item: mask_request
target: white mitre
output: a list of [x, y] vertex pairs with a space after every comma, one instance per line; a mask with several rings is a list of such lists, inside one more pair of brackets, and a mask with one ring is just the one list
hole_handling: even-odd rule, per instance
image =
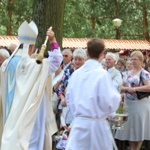
[[[30, 44], [31, 45], [35, 45], [36, 40], [38, 33], [38, 29], [35, 23], [32, 20], [29, 24], [27, 21], [24, 21], [20, 26], [18, 30], [19, 45], [18, 43], [18, 45], [12, 54], [9, 58], [7, 62], [5, 64], [4, 71], [5, 71], [9, 63], [13, 56], [18, 55], [18, 53], [19, 53], [21, 57], [25, 58], [29, 57], [28, 52]], [[22, 43], [23, 45], [23, 49], [19, 49], [19, 48]]]
[[23, 45], [23, 49], [20, 51], [22, 51], [21, 53], [22, 57], [26, 57], [28, 55], [29, 45], [35, 45], [36, 40], [38, 33], [38, 29], [35, 23], [32, 20], [29, 24], [27, 21], [24, 21], [20, 26], [18, 30], [18, 34], [19, 44], [15, 50], [14, 52], [14, 56], [18, 50], [19, 47], [22, 43]]
[[22, 55], [22, 57], [27, 57], [28, 55], [29, 45], [35, 45], [36, 40], [38, 33], [38, 29], [35, 23], [32, 21], [28, 24], [27, 20], [26, 22], [25, 20], [21, 25], [18, 30], [18, 36], [20, 45], [21, 44], [23, 44]]
[[27, 20], [26, 22], [25, 20], [21, 25], [18, 30], [18, 34], [19, 42], [23, 44], [35, 45], [36, 40], [38, 33], [38, 29], [35, 23], [32, 21], [28, 24]]

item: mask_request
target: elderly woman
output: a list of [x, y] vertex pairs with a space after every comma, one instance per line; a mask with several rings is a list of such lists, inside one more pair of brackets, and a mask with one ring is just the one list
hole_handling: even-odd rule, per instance
[[[124, 130], [117, 130], [115, 137], [116, 139], [129, 141], [130, 149], [131, 150], [140, 150], [141, 145], [144, 140], [150, 140], [150, 98], [149, 96], [139, 100], [137, 96], [136, 91], [146, 92], [150, 92], [150, 74], [146, 70], [142, 68], [142, 64], [144, 60], [143, 54], [139, 51], [135, 51], [131, 53], [131, 58], [133, 67], [134, 68], [130, 70], [129, 69], [128, 74], [126, 74], [123, 79], [123, 84], [120, 91], [124, 92], [124, 99], [126, 103], [127, 107], [128, 119], [124, 124]], [[144, 85], [140, 82], [141, 78], [143, 81]]]
[[84, 63], [87, 58], [86, 51], [83, 49], [80, 48], [76, 49], [73, 53], [73, 60], [74, 66], [75, 68], [74, 67], [75, 70], [81, 67]]

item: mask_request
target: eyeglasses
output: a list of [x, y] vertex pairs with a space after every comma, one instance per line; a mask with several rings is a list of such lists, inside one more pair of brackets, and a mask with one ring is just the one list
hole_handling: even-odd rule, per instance
[[63, 57], [68, 57], [68, 55], [63, 55]]
[[138, 59], [131, 59], [131, 61], [136, 61], [140, 59]]

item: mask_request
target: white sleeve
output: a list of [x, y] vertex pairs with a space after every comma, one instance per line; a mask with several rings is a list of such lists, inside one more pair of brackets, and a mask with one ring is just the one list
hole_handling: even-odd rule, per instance
[[101, 77], [101, 80], [99, 82], [98, 92], [99, 92], [98, 98], [98, 102], [99, 106], [104, 113], [109, 116], [111, 114], [115, 112], [118, 108], [120, 103], [121, 97], [120, 93], [117, 90], [113, 83], [111, 78], [107, 72], [102, 79]]
[[122, 86], [122, 81], [123, 81], [121, 73], [118, 73], [113, 79], [113, 83], [118, 90], [119, 91], [121, 84]]
[[60, 49], [60, 48], [56, 49], [52, 50], [54, 51], [48, 51], [49, 56], [48, 59], [50, 64], [49, 73], [50, 74], [54, 73], [59, 67], [63, 59]]

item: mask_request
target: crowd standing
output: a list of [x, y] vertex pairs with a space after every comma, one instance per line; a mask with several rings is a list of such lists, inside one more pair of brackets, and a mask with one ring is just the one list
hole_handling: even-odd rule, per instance
[[[36, 58], [31, 57], [35, 52], [35, 44], [38, 33], [38, 28], [34, 22], [28, 23], [24, 21], [18, 30], [19, 45], [11, 44], [6, 48], [0, 48], [0, 67], [1, 75], [0, 86], [0, 120], [0, 126], [1, 150], [52, 150], [112, 150], [117, 150], [116, 143], [119, 150], [126, 150], [128, 147], [131, 150], [140, 150], [144, 140], [150, 141], [150, 101], [149, 95], [139, 100], [136, 92], [150, 92], [150, 55], [145, 51], [137, 51], [121, 50], [118, 54], [110, 52], [106, 52], [105, 47], [105, 43], [100, 38], [93, 38], [87, 42], [87, 50], [79, 48], [73, 51], [70, 49], [65, 49], [61, 52], [53, 31], [48, 29], [46, 33], [49, 39], [50, 47], [50, 51], [48, 51], [48, 58], [44, 58], [41, 65], [36, 63]], [[128, 119], [124, 124], [124, 130], [117, 130], [112, 136], [111, 125], [109, 122], [109, 117], [114, 117], [119, 107], [123, 107], [123, 113], [128, 114]], [[127, 145], [122, 147], [118, 145], [118, 141], [128, 141]]]
[[[124, 100], [126, 103], [127, 112], [129, 116], [127, 121], [124, 124], [124, 130], [117, 130], [115, 138], [122, 140], [126, 140], [129, 141], [130, 149], [133, 150], [140, 150], [143, 141], [145, 140], [149, 140], [150, 138], [150, 131], [149, 127], [150, 123], [150, 113], [149, 100], [150, 102], [149, 96], [146, 97], [140, 100], [138, 98], [136, 92], [138, 91], [145, 92], [149, 92], [150, 90], [150, 76], [149, 72], [142, 68], [142, 64], [144, 60], [143, 53], [139, 51], [135, 51], [130, 54], [132, 63], [133, 67], [133, 68], [126, 73], [123, 77], [123, 83], [121, 89], [122, 92], [124, 92]], [[140, 81], [142, 80], [143, 82]]]

